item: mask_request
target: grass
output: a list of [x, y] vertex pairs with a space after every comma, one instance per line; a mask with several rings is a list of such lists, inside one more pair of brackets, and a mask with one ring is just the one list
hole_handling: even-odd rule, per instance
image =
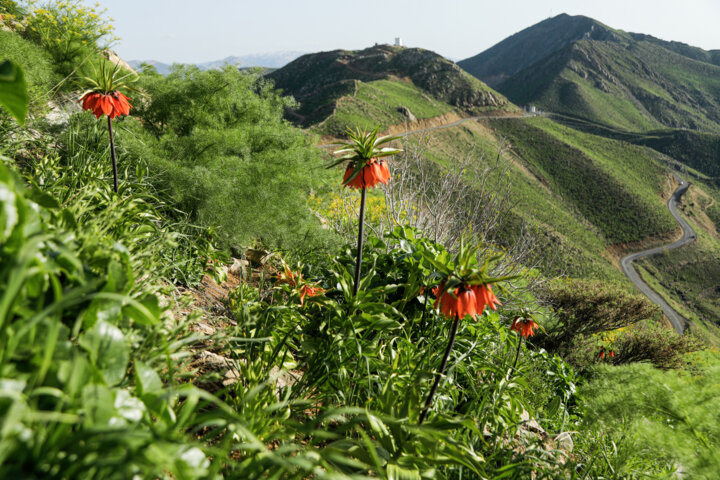
[[[668, 478], [676, 476], [674, 470], [682, 470], [689, 478], [714, 479], [720, 466], [720, 458], [710, 445], [720, 439], [720, 414], [716, 406], [716, 400], [720, 392], [720, 356], [715, 351], [691, 355], [696, 369], [694, 373], [658, 370], [646, 365], [639, 364], [612, 368], [606, 367], [598, 370], [595, 377], [580, 389], [580, 393], [586, 400], [587, 422], [599, 426], [619, 443], [630, 444], [637, 457], [659, 459], [674, 467], [664, 471], [646, 472], [655, 474], [650, 478]], [[616, 462], [613, 470], [619, 478], [629, 477], [632, 467], [632, 460], [620, 457], [611, 460]]]
[[[518, 234], [522, 223], [527, 223], [535, 230], [539, 244], [538, 249], [548, 259], [557, 255], [564, 259], [561, 265], [554, 265], [556, 270], [575, 277], [593, 277], [622, 282], [625, 278], [604, 255], [607, 244], [601, 231], [586, 220], [573, 204], [551, 190], [527, 169], [533, 166], [525, 161], [525, 151], [516, 148], [511, 155], [505, 154], [506, 160], [510, 162], [509, 174], [511, 178], [513, 201], [517, 203], [501, 234], [501, 240], [511, 244]], [[443, 166], [469, 154], [486, 167], [493, 165], [502, 142], [502, 129], [495, 130], [501, 122], [515, 122], [525, 124], [525, 120], [470, 122], [457, 126], [411, 137], [415, 141], [423, 145], [428, 158]], [[479, 179], [468, 178], [468, 182], [478, 182]], [[499, 178], [493, 178], [491, 182], [498, 182]]]
[[353, 94], [342, 97], [338, 99], [333, 115], [311, 129], [320, 134], [341, 134], [348, 126], [356, 126], [369, 130], [380, 124], [382, 129], [409, 121], [408, 117], [401, 113], [398, 109], [402, 107], [408, 108], [413, 115], [419, 119], [429, 118], [450, 112], [455, 110], [447, 104], [433, 98], [410, 82], [384, 79], [370, 82], [355, 81], [355, 90]]
[[[675, 226], [672, 218], [660, 200], [659, 175], [650, 174], [650, 166], [644, 166], [641, 162], [648, 162], [656, 168], [660, 168], [650, 150], [620, 153], [623, 149], [621, 144], [580, 134], [570, 136], [570, 141], [564, 137], [572, 132], [555, 126], [545, 118], [523, 122], [505, 120], [496, 122], [499, 133], [506, 135], [518, 154], [526, 161], [537, 177], [548, 183], [552, 191], [558, 194], [589, 223], [595, 226], [605, 239], [606, 244], [612, 244], [638, 241], [646, 237], [673, 230]], [[637, 187], [624, 176], [629, 164], [635, 180], [639, 180]], [[606, 149], [609, 144], [612, 153], [596, 153]], [[633, 160], [639, 153], [644, 160]]]
[[12, 60], [22, 67], [27, 81], [31, 100], [31, 108], [44, 106], [49, 97], [49, 91], [54, 84], [59, 79], [53, 68], [51, 56], [42, 48], [12, 32], [0, 30], [0, 60]]

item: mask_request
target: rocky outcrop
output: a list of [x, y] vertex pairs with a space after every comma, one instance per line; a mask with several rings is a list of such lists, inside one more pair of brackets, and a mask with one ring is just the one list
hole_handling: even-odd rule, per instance
[[410, 111], [410, 109], [404, 106], [397, 107], [397, 111], [404, 115], [408, 120], [409, 122], [413, 122], [417, 121], [417, 119], [414, 114]]
[[102, 52], [104, 57], [109, 61], [115, 64], [128, 71], [135, 72], [135, 70], [124, 60], [114, 51], [109, 49], [107, 49]]

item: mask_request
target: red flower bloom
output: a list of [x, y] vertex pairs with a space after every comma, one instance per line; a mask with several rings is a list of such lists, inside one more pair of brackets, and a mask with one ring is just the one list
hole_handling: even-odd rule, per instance
[[610, 350], [609, 353], [610, 358], [614, 358], [615, 355], [613, 350]]
[[487, 284], [485, 285], [478, 285], [472, 287], [478, 300], [478, 305], [483, 305], [479, 307], [479, 311], [482, 311], [487, 304], [492, 310], [497, 310], [497, 305], [502, 305], [502, 304], [493, 293], [492, 284]]
[[534, 329], [538, 328], [538, 324], [531, 319], [527, 319], [519, 317], [515, 317], [511, 326], [511, 331], [517, 331], [521, 336], [526, 338], [529, 337], [534, 336]]
[[300, 287], [300, 303], [301, 307], [304, 303], [305, 296], [312, 297], [322, 294], [325, 291], [321, 287], [313, 286], [306, 284]]
[[119, 91], [115, 91], [108, 94], [104, 94], [100, 92], [91, 92], [86, 94], [80, 99], [83, 109], [91, 111], [98, 118], [105, 114], [111, 119], [120, 115], [128, 115], [131, 107], [128, 100], [131, 100]]
[[284, 267], [284, 272], [279, 272], [276, 276], [278, 283], [284, 283], [288, 284], [293, 287], [297, 286], [297, 279], [301, 277], [299, 272], [295, 272], [291, 271], [289, 267], [286, 265]]
[[[458, 316], [463, 319], [467, 314], [474, 318], [477, 313], [477, 301], [475, 293], [472, 289], [458, 289], [456, 292], [457, 298]], [[479, 313], [483, 313], [481, 309]]]
[[450, 293], [451, 292], [444, 291], [444, 283], [434, 289], [433, 289], [436, 296], [435, 308], [439, 307], [442, 313], [446, 316], [452, 318], [458, 315], [458, 298]]
[[599, 357], [601, 359], [605, 359], [605, 351], [604, 347], [601, 346], [600, 348]]
[[284, 265], [284, 271], [277, 274], [276, 277], [278, 283], [284, 283], [290, 285], [300, 296], [300, 305], [303, 306], [305, 297], [312, 297], [325, 293], [323, 288], [309, 284], [304, 280], [301, 273], [297, 271], [293, 271], [286, 265]]
[[387, 184], [391, 177], [387, 163], [382, 159], [370, 159], [363, 167], [360, 173], [354, 177], [351, 181], [347, 182], [354, 171], [354, 166], [351, 162], [346, 169], [343, 180], [344, 186], [358, 189], [375, 187], [379, 183], [383, 183]]
[[486, 305], [491, 307], [494, 311], [496, 308], [495, 303], [501, 304], [493, 294], [491, 285], [471, 286], [462, 286], [456, 289], [453, 293], [444, 291], [444, 283], [439, 286], [432, 289], [436, 297], [435, 308], [439, 306], [442, 313], [446, 316], [452, 318], [456, 317], [463, 318], [467, 315], [474, 317], [482, 314]]

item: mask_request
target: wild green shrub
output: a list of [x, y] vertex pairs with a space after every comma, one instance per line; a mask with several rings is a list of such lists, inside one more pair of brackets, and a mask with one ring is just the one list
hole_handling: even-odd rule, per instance
[[140, 86], [149, 95], [145, 100], [136, 99], [134, 114], [142, 123], [126, 122], [127, 132], [120, 131], [118, 137], [119, 149], [133, 166], [138, 164], [149, 167], [156, 189], [171, 197], [176, 207], [190, 214], [194, 221], [216, 228], [219, 239], [225, 244], [248, 244], [254, 240], [279, 249], [297, 248], [308, 251], [326, 245], [330, 233], [323, 230], [307, 205], [307, 197], [316, 182], [323, 167], [319, 154], [313, 149], [306, 135], [283, 120], [283, 110], [290, 100], [278, 97], [262, 80], [229, 67], [221, 71], [202, 71], [192, 67], [179, 67], [165, 78], [152, 72], [142, 73]]
[[24, 10], [16, 1], [12, 0], [0, 0], [0, 14], [2, 14], [4, 18], [10, 15], [14, 19], [24, 16]]
[[536, 342], [551, 351], [557, 351], [567, 356], [590, 336], [630, 325], [643, 320], [657, 317], [660, 309], [642, 295], [631, 294], [614, 285], [593, 281], [573, 280], [571, 281], [560, 281], [549, 284], [543, 293], [543, 299], [552, 307], [556, 315], [555, 320], [546, 326], [546, 332], [537, 338]]
[[[452, 326], [448, 320], [437, 313], [422, 286], [433, 285], [433, 270], [422, 264], [423, 251], [430, 250], [443, 257], [447, 251], [408, 228], [397, 228], [385, 241], [369, 237], [364, 261], [367, 266], [357, 296], [353, 289], [354, 254], [349, 248], [330, 268], [306, 270], [306, 277], [325, 289], [323, 293], [306, 299], [302, 305], [292, 285], [268, 282], [256, 290], [243, 287], [231, 294], [230, 303], [239, 325], [229, 333], [238, 381], [229, 391], [227, 402], [244, 411], [249, 398], [267, 397], [267, 404], [275, 402], [271, 387], [279, 388], [276, 394], [285, 401], [272, 420], [256, 414], [256, 423], [275, 436], [284, 414], [307, 428], [333, 415], [337, 422], [325, 443], [316, 434], [306, 437], [324, 459], [329, 449], [337, 453], [329, 459], [334, 470], [347, 474], [369, 474], [382, 478], [429, 476], [436, 478], [492, 478], [503, 472], [518, 479], [538, 471], [549, 477], [559, 472], [562, 453], [548, 455], [543, 446], [525, 437], [523, 414], [537, 417], [554, 430], [576, 424], [568, 408], [574, 397], [574, 377], [571, 369], [558, 358], [541, 351], [532, 353], [525, 348], [514, 376], [508, 377], [519, 337], [508, 329], [507, 320], [497, 313], [486, 313], [476, 322], [462, 322], [430, 417], [421, 427], [417, 423]], [[251, 380], [270, 374], [272, 364], [287, 371], [290, 385], [272, 380], [253, 390]], [[512, 450], [519, 441], [528, 454], [517, 454]], [[539, 391], [548, 402], [533, 401]]]
[[665, 369], [672, 369], [683, 368], [686, 364], [687, 354], [705, 349], [706, 345], [698, 338], [689, 332], [679, 336], [674, 329], [652, 322], [640, 322], [618, 334], [612, 343], [615, 355], [611, 362], [616, 365], [637, 362], [648, 362], [658, 368]]
[[94, 251], [121, 241], [129, 249], [132, 268], [156, 278], [186, 285], [197, 285], [214, 262], [225, 257], [215, 247], [210, 231], [191, 222], [186, 214], [173, 208], [147, 181], [147, 171], [139, 168], [131, 171], [124, 168], [120, 194], [115, 196], [108, 178], [112, 177], [106, 130], [94, 121], [81, 121], [84, 116], [74, 116], [67, 129], [52, 148], [47, 148], [50, 137], [27, 136], [22, 130], [14, 130], [15, 142], [0, 146], [0, 152], [14, 156], [28, 182], [55, 198], [64, 211], [71, 212], [76, 221], [65, 227], [77, 229], [76, 236], [80, 243], [79, 251]]
[[25, 35], [31, 40], [44, 48], [52, 58], [55, 69], [64, 77], [71, 74], [87, 60], [101, 50], [107, 48], [108, 44], [114, 40], [113, 28], [106, 14], [106, 10], [102, 10], [97, 6], [89, 6], [78, 0], [65, 0], [60, 2], [49, 1], [42, 3], [35, 1], [29, 1], [28, 15], [24, 20], [26, 26]]

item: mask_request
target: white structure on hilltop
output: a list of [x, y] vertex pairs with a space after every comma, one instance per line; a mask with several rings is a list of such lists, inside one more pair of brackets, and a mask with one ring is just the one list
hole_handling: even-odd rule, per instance
[[395, 41], [394, 46], [398, 47], [402, 47], [402, 41], [401, 37], [395, 37]]

